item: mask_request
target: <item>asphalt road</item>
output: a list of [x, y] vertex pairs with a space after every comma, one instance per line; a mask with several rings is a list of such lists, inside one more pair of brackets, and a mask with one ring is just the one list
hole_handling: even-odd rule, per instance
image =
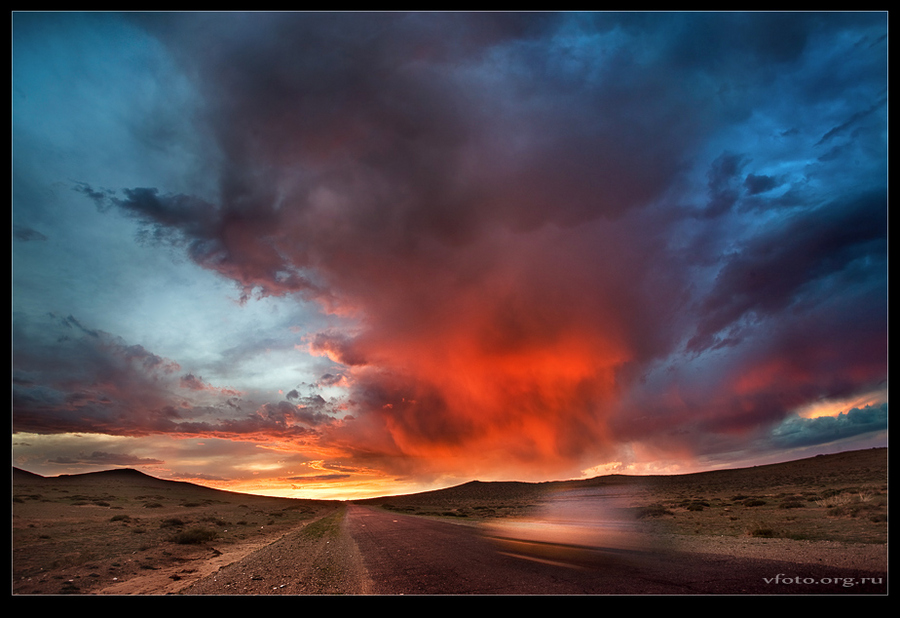
[[624, 552], [585, 551], [576, 553], [535, 551], [538, 547], [499, 543], [480, 534], [476, 528], [419, 517], [402, 515], [350, 504], [344, 526], [355, 542], [370, 581], [369, 594], [388, 595], [590, 595], [608, 594], [631, 595], [749, 594], [758, 595], [821, 594], [887, 594], [887, 574], [765, 560], [740, 559], [708, 554], [689, 554], [663, 550]]

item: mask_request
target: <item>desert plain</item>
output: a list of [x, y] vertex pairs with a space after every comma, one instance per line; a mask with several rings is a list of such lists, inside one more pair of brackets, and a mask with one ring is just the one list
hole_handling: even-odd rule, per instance
[[587, 480], [538, 483], [476, 481], [432, 492], [345, 502], [277, 498], [221, 491], [189, 483], [163, 480], [129, 469], [47, 478], [14, 468], [12, 474], [12, 591], [13, 595], [372, 594], [371, 580], [353, 537], [344, 531], [347, 509], [364, 506], [382, 512], [456, 524], [474, 529], [532, 517], [558, 493], [597, 488], [628, 496], [623, 508], [642, 529], [668, 548], [701, 556], [723, 556], [832, 567], [843, 571], [887, 575], [888, 449], [879, 448], [833, 454], [777, 464], [673, 476], [604, 476]]

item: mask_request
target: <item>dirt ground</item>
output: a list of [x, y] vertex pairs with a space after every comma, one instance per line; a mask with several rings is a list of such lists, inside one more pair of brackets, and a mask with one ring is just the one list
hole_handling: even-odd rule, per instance
[[91, 475], [45, 478], [28, 475], [13, 475], [13, 594], [164, 594], [178, 591], [196, 580], [259, 549], [341, 508], [338, 502], [280, 499], [218, 491], [184, 483], [161, 481], [129, 470]]
[[[359, 574], [338, 530], [343, 503], [273, 498], [223, 492], [184, 483], [162, 481], [127, 469], [89, 475], [47, 478], [13, 471], [12, 590], [14, 595], [99, 594], [204, 594], [203, 579], [241, 563], [243, 570], [271, 566], [287, 545], [309, 557], [302, 561], [310, 573], [308, 589], [293, 591], [297, 594], [335, 594], [347, 588], [331, 580], [336, 572]], [[362, 501], [390, 510], [467, 525], [532, 515], [557, 492], [586, 487], [612, 487], [628, 496], [626, 510], [648, 530], [685, 551], [806, 562], [887, 572], [887, 449], [870, 449], [769, 466], [668, 477], [611, 477], [559, 483], [472, 483], [440, 491]], [[264, 594], [271, 581], [242, 571], [235, 594]], [[365, 590], [358, 581], [352, 590]]]

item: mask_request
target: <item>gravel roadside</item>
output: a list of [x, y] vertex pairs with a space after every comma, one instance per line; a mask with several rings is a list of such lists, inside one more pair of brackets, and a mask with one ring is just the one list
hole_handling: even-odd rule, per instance
[[319, 519], [234, 563], [224, 566], [212, 574], [192, 584], [178, 593], [184, 595], [352, 595], [369, 594], [369, 582], [355, 543], [342, 525], [346, 509], [341, 509], [335, 513]]
[[739, 558], [748, 558], [774, 560], [803, 564], [820, 565], [880, 572], [887, 572], [887, 549], [886, 545], [850, 543], [827, 541], [802, 541], [776, 538], [768, 539], [745, 537], [699, 535], [694, 537], [683, 535], [672, 535], [669, 539], [671, 547], [680, 551], [702, 554], [724, 555]]

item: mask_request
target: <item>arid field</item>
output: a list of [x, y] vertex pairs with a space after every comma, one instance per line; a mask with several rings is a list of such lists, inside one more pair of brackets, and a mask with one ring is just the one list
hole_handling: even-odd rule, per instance
[[[159, 480], [129, 469], [49, 478], [13, 469], [12, 594], [176, 594], [186, 591], [197, 581], [299, 530], [293, 545], [294, 561], [308, 552], [313, 565], [327, 537], [339, 529], [344, 506], [341, 502], [281, 499], [223, 492], [187, 483]], [[886, 572], [887, 522], [887, 449], [871, 449], [823, 456], [781, 464], [677, 476], [642, 477], [608, 476], [589, 480], [544, 483], [474, 482], [444, 490], [360, 501], [386, 510], [473, 526], [530, 515], [559, 492], [582, 488], [614, 488], [617, 494], [628, 496], [623, 508], [647, 530], [686, 551], [793, 561]], [[317, 589], [329, 594], [342, 588], [332, 581]], [[311, 569], [311, 579], [326, 577]]]

